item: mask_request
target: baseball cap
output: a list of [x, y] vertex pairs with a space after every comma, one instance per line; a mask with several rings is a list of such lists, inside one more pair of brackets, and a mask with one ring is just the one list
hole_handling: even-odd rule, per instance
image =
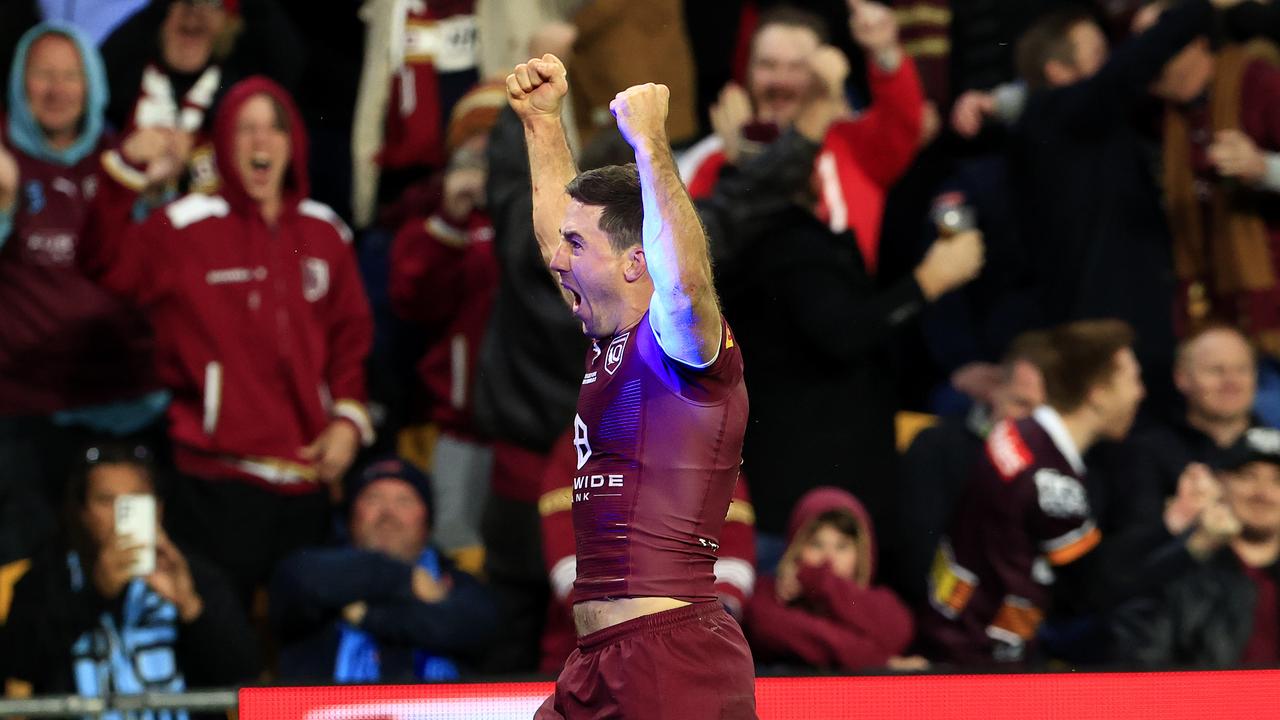
[[1230, 470], [1238, 469], [1251, 462], [1268, 462], [1280, 466], [1280, 430], [1268, 427], [1252, 427], [1245, 432], [1240, 441], [1224, 452], [1220, 459], [1219, 465], [1221, 469]]

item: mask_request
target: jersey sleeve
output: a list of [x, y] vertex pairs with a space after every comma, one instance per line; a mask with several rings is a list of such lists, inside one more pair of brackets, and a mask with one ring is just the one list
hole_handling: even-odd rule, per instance
[[1077, 477], [1052, 468], [1040, 468], [1030, 472], [1032, 487], [1033, 506], [1030, 510], [1031, 531], [1039, 549], [1051, 565], [1058, 566], [1070, 564], [1095, 549], [1101, 540], [1101, 532], [1094, 521], [1084, 485]]
[[742, 382], [744, 369], [741, 352], [731, 328], [723, 317], [720, 345], [714, 359], [702, 366], [690, 365], [671, 357], [662, 346], [662, 341], [646, 316], [640, 327], [640, 349], [645, 361], [671, 391], [691, 402], [709, 404], [716, 403], [728, 396], [737, 385]]

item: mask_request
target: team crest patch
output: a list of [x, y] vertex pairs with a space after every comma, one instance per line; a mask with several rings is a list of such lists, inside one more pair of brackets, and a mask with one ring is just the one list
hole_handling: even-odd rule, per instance
[[622, 361], [624, 355], [625, 349], [630, 334], [629, 332], [613, 339], [610, 344], [607, 350], [605, 360], [605, 369], [608, 374], [612, 375], [616, 372]]
[[308, 257], [303, 259], [302, 276], [302, 282], [304, 298], [309, 302], [316, 302], [327, 294], [330, 283], [329, 267], [326, 261], [319, 258]]

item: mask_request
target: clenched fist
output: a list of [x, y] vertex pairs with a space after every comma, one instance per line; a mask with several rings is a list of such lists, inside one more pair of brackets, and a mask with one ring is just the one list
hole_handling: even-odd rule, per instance
[[559, 117], [563, 100], [568, 91], [567, 72], [561, 60], [552, 54], [546, 54], [539, 58], [535, 58], [516, 66], [506, 80], [509, 103], [523, 121], [538, 117]]
[[930, 301], [976, 278], [985, 262], [985, 249], [981, 232], [970, 229], [950, 237], [937, 239], [929, 249], [924, 259], [916, 269], [915, 276], [925, 298]]
[[666, 133], [666, 123], [670, 93], [669, 88], [661, 84], [647, 83], [631, 87], [617, 94], [609, 107], [625, 139], [636, 151], [646, 151], [664, 147], [668, 144]]
[[882, 3], [865, 0], [847, 0], [851, 15], [850, 22], [850, 30], [856, 42], [868, 52], [873, 55], [891, 50], [897, 47], [899, 29], [897, 20], [892, 9]]

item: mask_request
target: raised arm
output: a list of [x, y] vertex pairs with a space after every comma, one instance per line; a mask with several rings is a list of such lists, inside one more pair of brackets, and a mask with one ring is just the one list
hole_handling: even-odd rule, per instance
[[561, 105], [568, 90], [567, 75], [563, 64], [555, 55], [547, 54], [516, 66], [506, 80], [510, 105], [522, 121], [530, 165], [534, 230], [544, 262], [549, 264], [557, 246], [561, 241], [560, 228], [569, 200], [564, 188], [578, 173], [568, 146], [561, 120]]
[[650, 311], [650, 321], [665, 350], [674, 359], [695, 366], [708, 365], [717, 355], [721, 341], [721, 314], [714, 290], [707, 238], [690, 197], [680, 178], [665, 130], [670, 93], [666, 86], [650, 83], [629, 88], [616, 96], [610, 107], [620, 130], [634, 150], [640, 180], [644, 215], [642, 237], [647, 269], [655, 289]]

